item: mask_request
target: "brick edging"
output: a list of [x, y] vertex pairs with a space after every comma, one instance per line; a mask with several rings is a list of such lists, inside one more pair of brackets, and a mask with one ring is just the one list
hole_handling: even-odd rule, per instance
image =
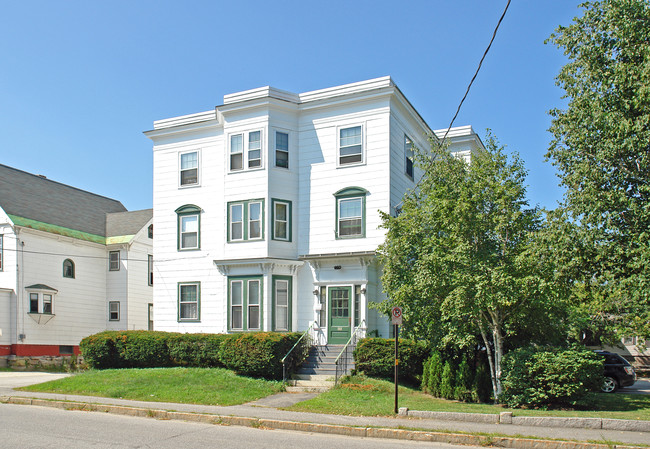
[[516, 449], [630, 449], [641, 448], [638, 446], [598, 444], [594, 443], [505, 437], [495, 437], [475, 435], [385, 428], [360, 427], [288, 421], [247, 417], [229, 416], [200, 413], [180, 412], [136, 407], [61, 401], [21, 397], [0, 397], [0, 403], [41, 406], [70, 410], [91, 411], [131, 416], [170, 420], [180, 420], [221, 425], [229, 425], [295, 431], [373, 438], [384, 438], [466, 445], [491, 446]]

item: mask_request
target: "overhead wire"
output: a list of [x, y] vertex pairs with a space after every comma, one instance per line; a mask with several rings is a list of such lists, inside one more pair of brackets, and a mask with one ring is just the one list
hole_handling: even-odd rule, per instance
[[[512, 0], [508, 0], [506, 5], [496, 25], [489, 43], [480, 60], [477, 68], [467, 87], [465, 92], [447, 129], [442, 139], [438, 139], [438, 146], [442, 147], [460, 111], [462, 106], [468, 95], [471, 88], [481, 69], [483, 63], [494, 41], [500, 26], [507, 12]], [[421, 177], [411, 191], [416, 191], [420, 184], [423, 178]], [[426, 167], [429, 168], [433, 162], [433, 158]], [[394, 208], [397, 208], [403, 203], [401, 202]]]

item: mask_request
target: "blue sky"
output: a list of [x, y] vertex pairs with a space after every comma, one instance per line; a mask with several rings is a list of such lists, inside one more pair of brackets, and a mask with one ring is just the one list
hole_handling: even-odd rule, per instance
[[[487, 45], [507, 0], [337, 1], [165, 1], [14, 1], [4, 0], [0, 17], [0, 163], [119, 200], [131, 211], [152, 206], [152, 144], [141, 132], [151, 129], [154, 120], [208, 110], [222, 103], [224, 94], [269, 85], [297, 93], [389, 75], [433, 129], [447, 127]], [[582, 14], [578, 0], [513, 1], [455, 125], [471, 124], [482, 137], [489, 127], [503, 144], [520, 153], [527, 166], [530, 203], [553, 209], [562, 194], [553, 166], [542, 161], [550, 140], [548, 109], [565, 105], [554, 79], [566, 60], [560, 50], [543, 42], [558, 25], [568, 25], [574, 16]]]

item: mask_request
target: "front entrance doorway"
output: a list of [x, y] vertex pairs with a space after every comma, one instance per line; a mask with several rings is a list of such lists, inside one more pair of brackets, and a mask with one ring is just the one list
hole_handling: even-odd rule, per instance
[[351, 305], [352, 287], [331, 287], [328, 289], [329, 293], [329, 317], [328, 344], [346, 344], [350, 337], [351, 333], [351, 313], [350, 309]]

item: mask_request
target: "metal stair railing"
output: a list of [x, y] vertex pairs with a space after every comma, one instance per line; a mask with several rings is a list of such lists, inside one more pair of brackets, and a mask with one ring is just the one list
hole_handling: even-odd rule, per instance
[[[304, 360], [307, 356], [312, 345], [312, 339], [311, 332], [313, 329], [315, 322], [313, 322], [310, 326], [302, 335], [281, 361], [283, 366], [283, 382], [287, 381], [288, 368], [294, 368], [297, 360]], [[293, 352], [297, 347], [299, 348], [297, 352]], [[304, 338], [305, 340], [301, 345]]]
[[348, 371], [349, 360], [351, 359], [353, 351], [356, 346], [360, 331], [366, 329], [365, 320], [362, 320], [360, 324], [354, 329], [350, 338], [338, 356], [335, 361], [336, 368], [335, 379], [335, 385], [337, 385], [341, 376], [345, 375]]

